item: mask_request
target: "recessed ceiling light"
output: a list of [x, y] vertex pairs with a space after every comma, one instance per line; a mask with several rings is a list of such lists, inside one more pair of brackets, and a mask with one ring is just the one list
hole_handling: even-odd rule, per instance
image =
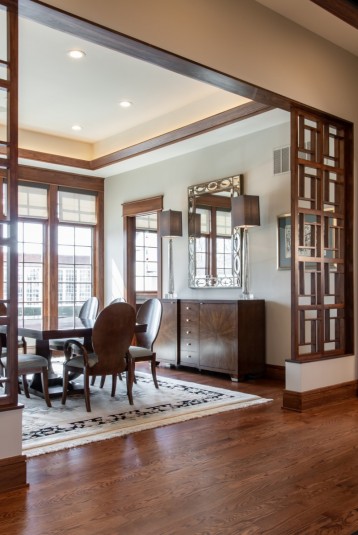
[[132, 102], [131, 102], [127, 100], [123, 100], [119, 102], [119, 105], [124, 108], [128, 108], [132, 106], [133, 105]]
[[77, 131], [81, 131], [82, 129], [82, 127], [80, 125], [76, 124], [72, 126], [72, 130]]
[[79, 59], [83, 58], [86, 55], [84, 51], [73, 49], [75, 50], [71, 50], [67, 52], [68, 56], [74, 59]]

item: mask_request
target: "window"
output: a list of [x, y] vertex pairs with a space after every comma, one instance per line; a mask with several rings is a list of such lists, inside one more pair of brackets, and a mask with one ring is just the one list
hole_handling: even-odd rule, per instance
[[126, 238], [125, 249], [125, 266], [124, 279], [125, 297], [127, 301], [134, 306], [150, 296], [161, 297], [161, 242], [158, 237], [157, 228], [157, 213], [163, 209], [163, 196], [158, 196], [153, 198], [145, 199], [123, 204], [123, 211], [124, 234]]
[[94, 294], [93, 281], [93, 229], [96, 223], [96, 195], [67, 189], [58, 189], [58, 216], [60, 223], [58, 227], [58, 239], [57, 243], [58, 253], [58, 314], [64, 316], [76, 315], [84, 302]]
[[157, 293], [158, 287], [158, 246], [157, 223], [157, 213], [152, 214], [144, 214], [136, 217], [136, 255], [135, 262], [136, 284], [136, 294], [145, 294], [149, 292], [153, 292]]
[[44, 223], [24, 222], [18, 222], [18, 310], [19, 317], [30, 317], [34, 318], [42, 316], [43, 311], [43, 297], [44, 293], [43, 289], [44, 279]]
[[93, 295], [93, 229], [90, 227], [85, 227], [69, 225], [59, 225], [58, 230], [58, 313], [62, 316], [70, 316], [78, 313], [81, 306], [85, 301]]

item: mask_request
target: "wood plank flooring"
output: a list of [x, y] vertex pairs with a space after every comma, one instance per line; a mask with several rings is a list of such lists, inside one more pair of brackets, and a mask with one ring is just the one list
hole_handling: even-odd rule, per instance
[[282, 385], [276, 381], [262, 380], [233, 383], [225, 377], [158, 367], [158, 375], [168, 375], [187, 380], [253, 393], [274, 399], [269, 404], [228, 412], [56, 453], [44, 455], [28, 460], [29, 489], [0, 495], [0, 535], [29, 535], [236, 535], [325, 535], [358, 533], [358, 398], [301, 414], [282, 410]]

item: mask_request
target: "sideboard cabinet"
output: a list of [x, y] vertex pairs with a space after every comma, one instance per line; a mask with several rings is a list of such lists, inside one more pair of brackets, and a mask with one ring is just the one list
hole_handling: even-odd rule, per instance
[[233, 380], [252, 375], [258, 375], [264, 373], [265, 365], [265, 300], [177, 300], [171, 301], [163, 300], [163, 317], [161, 329], [155, 347], [158, 361], [169, 362], [170, 364], [187, 366], [229, 374]]
[[180, 349], [179, 364], [230, 374], [233, 380], [250, 375], [263, 374], [265, 366], [265, 300], [181, 300], [180, 305]]
[[161, 326], [156, 340], [154, 346], [154, 351], [156, 351], [156, 355], [157, 361], [169, 364], [175, 366], [179, 364], [179, 348], [178, 350], [179, 342], [178, 331], [179, 309], [179, 300], [175, 299], [161, 299], [163, 309]]

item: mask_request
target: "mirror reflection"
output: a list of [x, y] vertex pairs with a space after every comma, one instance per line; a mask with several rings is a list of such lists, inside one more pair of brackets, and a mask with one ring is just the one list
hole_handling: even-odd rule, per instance
[[239, 195], [243, 193], [243, 175], [233, 176], [188, 187], [188, 224], [189, 246], [189, 288], [224, 288], [241, 287], [241, 232], [237, 229], [233, 232], [231, 226], [231, 199], [233, 195]]

